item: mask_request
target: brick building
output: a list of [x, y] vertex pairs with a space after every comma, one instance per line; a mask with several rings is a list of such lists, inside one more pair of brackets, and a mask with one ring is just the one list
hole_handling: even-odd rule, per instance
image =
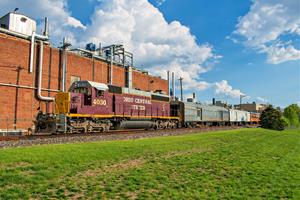
[[[30, 41], [2, 33], [0, 33], [0, 131], [4, 131], [14, 129], [26, 129], [31, 128], [38, 108], [45, 112], [46, 111], [50, 113], [54, 111], [53, 102], [47, 102], [38, 100], [37, 95], [37, 80], [39, 57], [39, 47], [38, 43], [35, 44], [33, 72], [29, 73], [30, 53]], [[67, 52], [66, 88], [68, 89], [72, 81], [79, 80], [92, 80], [96, 82], [109, 83], [109, 71], [110, 63], [104, 60], [98, 60], [81, 56], [71, 52]], [[43, 52], [42, 89], [42, 95], [52, 97], [61, 90], [62, 78], [62, 52], [59, 48], [54, 48], [48, 45], [44, 45]], [[168, 95], [168, 81], [163, 79], [146, 74], [134, 69], [132, 73], [132, 87], [147, 91], [152, 91], [161, 90]], [[112, 84], [125, 87], [126, 73], [126, 69], [121, 66], [113, 65], [113, 71]]]

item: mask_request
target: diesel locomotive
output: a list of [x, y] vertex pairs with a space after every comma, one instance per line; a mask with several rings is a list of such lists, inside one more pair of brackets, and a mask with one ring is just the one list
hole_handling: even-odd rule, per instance
[[77, 81], [72, 84], [68, 92], [60, 92], [55, 95], [55, 113], [50, 114], [38, 112], [35, 122], [35, 133], [48, 133], [52, 134], [67, 133], [80, 133], [107, 132], [112, 129], [168, 129], [184, 127], [190, 127], [219, 125], [237, 125], [254, 123], [258, 123], [259, 113], [250, 113], [246, 111], [236, 110], [213, 105], [205, 105], [193, 102], [172, 101], [168, 95], [158, 93], [148, 92], [90, 81]]
[[77, 81], [72, 84], [68, 93], [59, 92], [55, 97], [55, 114], [44, 114], [39, 111], [35, 122], [36, 132], [59, 133], [73, 133], [106, 132], [112, 129], [122, 129], [139, 128], [152, 129], [175, 128], [180, 126], [180, 119], [175, 111], [171, 109], [169, 96], [163, 94], [146, 92], [138, 90], [110, 85], [89, 81]]

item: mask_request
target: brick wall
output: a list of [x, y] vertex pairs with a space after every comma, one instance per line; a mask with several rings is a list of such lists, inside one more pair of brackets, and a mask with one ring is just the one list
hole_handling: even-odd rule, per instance
[[[30, 42], [25, 40], [2, 34], [0, 34], [0, 128], [2, 130], [15, 128], [20, 129], [26, 129], [32, 126], [36, 114], [39, 107], [44, 111], [53, 112], [53, 103], [48, 103], [40, 101], [36, 98], [36, 94], [39, 53], [39, 46], [35, 45], [34, 68], [34, 73], [29, 73]], [[103, 83], [108, 83], [108, 77], [109, 63], [79, 56], [73, 53], [68, 52], [67, 65], [67, 88], [70, 88], [70, 76], [77, 76], [84, 80], [92, 80]], [[61, 89], [61, 69], [62, 57], [59, 49], [51, 48], [47, 45], [44, 45], [43, 67], [42, 74], [42, 96], [54, 96], [56, 92]], [[160, 89], [167, 93], [168, 90], [167, 81], [162, 79], [144, 74], [138, 71], [133, 71], [132, 80], [133, 78], [133, 88], [137, 88], [148, 91], [149, 90], [154, 91]], [[121, 66], [113, 66], [113, 85], [125, 86], [125, 71]], [[3, 86], [3, 84], [12, 84], [27, 87], [23, 88], [12, 86]]]

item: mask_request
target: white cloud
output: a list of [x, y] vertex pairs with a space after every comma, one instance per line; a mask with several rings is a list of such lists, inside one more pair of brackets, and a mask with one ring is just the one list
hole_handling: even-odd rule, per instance
[[241, 91], [237, 89], [232, 89], [234, 88], [230, 85], [229, 85], [227, 80], [223, 80], [219, 82], [216, 82], [214, 85], [215, 89], [215, 93], [219, 95], [224, 95], [234, 98], [239, 98], [241, 94], [242, 95], [246, 95], [245, 94], [241, 92]]
[[86, 27], [78, 20], [73, 17], [68, 16], [67, 21], [67, 23], [71, 26], [76, 27], [74, 28], [79, 28], [86, 29]]
[[266, 103], [268, 102], [268, 100], [262, 97], [256, 97], [256, 98], [259, 102]]
[[0, 13], [3, 15], [17, 7], [19, 8], [19, 12], [28, 16], [40, 22], [37, 28], [37, 32], [41, 33], [43, 29], [43, 22], [42, 20], [45, 16], [49, 18], [49, 28], [51, 40], [52, 41], [57, 44], [61, 41], [64, 36], [68, 37], [69, 40], [74, 43], [76, 42], [76, 35], [84, 29], [86, 28], [80, 21], [71, 16], [71, 14], [67, 8], [67, 0], [41, 0], [37, 1], [33, 0], [21, 0], [23, 1], [15, 0], [0, 0]]
[[83, 38], [85, 42], [93, 42], [97, 44], [101, 42], [105, 45], [116, 43], [122, 44], [134, 54], [134, 60], [137, 67], [149, 70], [152, 74], [166, 77], [166, 70], [175, 72], [178, 80], [179, 76], [184, 78], [185, 87], [188, 89], [196, 89], [203, 90], [209, 86], [203, 82], [199, 82], [199, 76], [207, 71], [212, 67], [207, 64], [207, 60], [216, 60], [220, 58], [213, 53], [213, 47], [208, 44], [197, 44], [195, 36], [191, 34], [189, 28], [176, 21], [167, 22], [164, 18], [163, 14], [155, 7], [146, 0], [102, 0], [92, 17], [92, 23], [87, 27], [85, 36]]
[[291, 36], [300, 37], [300, 19], [299, 14], [300, 2], [296, 0], [253, 0], [253, 4], [247, 14], [239, 19], [239, 22], [236, 27], [234, 34], [241, 36], [246, 39], [245, 42], [246, 46], [250, 47], [259, 51], [259, 52], [266, 53], [268, 57], [267, 62], [274, 64], [278, 64], [287, 61], [300, 59], [300, 51], [294, 47], [291, 43], [296, 41], [287, 42], [289, 43], [283, 41], [282, 36]]
[[268, 60], [266, 60], [270, 63], [277, 64], [288, 61], [295, 60], [299, 60], [300, 58], [300, 50], [293, 48], [295, 47], [291, 45], [287, 45], [280, 43], [276, 43], [276, 44], [268, 46], [269, 47], [265, 47], [261, 50], [263, 51], [267, 53], [268, 53]]

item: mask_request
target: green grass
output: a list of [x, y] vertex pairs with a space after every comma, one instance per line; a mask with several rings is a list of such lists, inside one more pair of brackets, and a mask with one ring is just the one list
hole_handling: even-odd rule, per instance
[[109, 199], [113, 198], [140, 199], [257, 199], [265, 198], [270, 199], [300, 199], [300, 135], [299, 130], [290, 130], [279, 132], [260, 129], [244, 129], [238, 130], [180, 136], [122, 141], [100, 142], [77, 144], [49, 145], [0, 150], [0, 199], [27, 199], [31, 198], [42, 199], [54, 198]]

